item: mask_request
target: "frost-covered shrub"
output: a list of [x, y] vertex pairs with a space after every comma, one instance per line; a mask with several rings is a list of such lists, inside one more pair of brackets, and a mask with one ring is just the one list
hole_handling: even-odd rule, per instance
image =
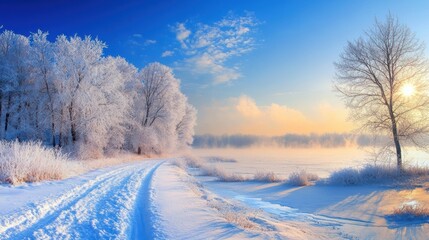
[[194, 168], [198, 168], [202, 167], [203, 164], [202, 163], [201, 159], [195, 156], [192, 155], [188, 155], [184, 157], [185, 159], [186, 165], [189, 167]]
[[429, 217], [429, 209], [419, 204], [404, 204], [399, 208], [394, 210], [393, 214], [386, 216], [389, 218], [393, 220], [411, 220], [424, 219], [428, 219]]
[[42, 146], [40, 142], [27, 142], [21, 143], [16, 141], [10, 142], [4, 141], [0, 141], [0, 182], [7, 183], [16, 184], [24, 182], [34, 182], [46, 180], [62, 179], [79, 172], [83, 172], [83, 168], [78, 164], [69, 160], [67, 156], [63, 154], [58, 150], [50, 149]]
[[358, 184], [361, 183], [361, 180], [358, 169], [349, 168], [345, 168], [334, 172], [330, 175], [327, 181], [331, 184], [350, 185]]
[[302, 171], [291, 173], [288, 178], [287, 183], [296, 186], [307, 186], [311, 184], [311, 182], [313, 182], [319, 180], [319, 177], [315, 174], [306, 172], [305, 170], [300, 170]]
[[215, 166], [202, 166], [201, 168], [204, 174], [208, 176], [210, 176], [217, 177], [220, 181], [229, 182], [241, 182], [249, 180], [249, 179], [241, 175], [233, 173], [229, 173], [225, 171], [225, 170]]
[[103, 157], [104, 153], [103, 154], [103, 149], [92, 143], [88, 143], [78, 142], [76, 146], [75, 154], [78, 159], [84, 159], [82, 160], [91, 159], [98, 159]]
[[398, 171], [396, 167], [392, 167], [383, 165], [366, 165], [361, 168], [348, 168], [339, 170], [332, 173], [326, 181], [330, 184], [348, 185], [363, 184], [367, 184], [379, 182], [386, 182], [398, 180], [404, 180], [429, 174], [429, 169], [422, 167], [411, 167], [405, 168], [401, 171]]
[[257, 172], [254, 176], [253, 180], [255, 181], [262, 182], [280, 182], [283, 180], [273, 172]]

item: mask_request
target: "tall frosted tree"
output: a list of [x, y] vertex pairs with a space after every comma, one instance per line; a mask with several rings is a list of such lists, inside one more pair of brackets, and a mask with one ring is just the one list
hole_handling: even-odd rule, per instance
[[29, 40], [24, 36], [5, 30], [0, 36], [0, 119], [4, 114], [4, 118], [2, 124], [3, 135], [8, 138], [14, 135], [26, 119], [29, 115], [25, 115], [26, 101], [25, 99], [27, 92], [31, 90], [30, 81], [29, 83], [27, 62], [29, 49]]
[[427, 135], [429, 131], [429, 88], [427, 76], [428, 69], [427, 60], [424, 56], [424, 44], [415, 38], [415, 34], [406, 26], [399, 23], [397, 19], [389, 15], [384, 22], [376, 21], [374, 25], [363, 37], [348, 43], [336, 66], [338, 76], [334, 85], [345, 101], [347, 106], [351, 111], [351, 118], [361, 124], [363, 131], [388, 134], [391, 138], [395, 151], [398, 169], [402, 169], [402, 144], [406, 143], [426, 148], [427, 144]]
[[31, 77], [35, 83], [35, 94], [33, 94], [34, 104], [38, 106], [36, 111], [38, 120], [39, 129], [49, 128], [50, 142], [54, 148], [57, 144], [56, 137], [57, 127], [56, 123], [58, 119], [57, 109], [58, 110], [57, 102], [58, 98], [57, 80], [54, 70], [54, 44], [47, 40], [48, 33], [40, 31], [40, 30], [30, 36], [31, 44], [30, 60], [29, 63], [31, 71]]
[[[185, 117], [186, 113], [192, 114], [192, 110], [187, 112], [187, 100], [180, 90], [180, 82], [174, 76], [171, 69], [166, 66], [159, 63], [152, 63], [142, 69], [139, 75], [140, 82], [137, 86], [137, 94], [134, 104], [134, 117], [135, 123], [134, 127], [136, 130], [132, 142], [133, 148], [139, 153], [157, 153], [168, 152], [178, 148], [179, 142], [179, 130], [188, 130], [184, 127], [187, 123]], [[185, 119], [182, 129], [180, 122]]]

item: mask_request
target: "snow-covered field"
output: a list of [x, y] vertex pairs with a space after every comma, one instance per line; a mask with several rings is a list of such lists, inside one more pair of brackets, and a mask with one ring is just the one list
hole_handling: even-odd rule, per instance
[[[219, 157], [228, 161], [209, 161], [206, 163], [217, 166], [229, 172], [249, 176], [259, 171], [268, 171], [273, 172], [279, 176], [284, 178], [288, 177], [290, 173], [302, 170], [317, 174], [321, 177], [328, 177], [333, 171], [345, 168], [362, 166], [366, 164], [372, 164], [373, 160], [372, 149], [360, 149], [355, 147], [335, 148], [274, 148], [211, 148], [193, 149], [193, 153], [197, 156], [204, 158]], [[404, 152], [406, 161], [405, 164], [420, 166], [429, 166], [429, 153], [413, 150]], [[378, 163], [395, 165], [395, 158], [391, 162], [379, 161]]]
[[[92, 171], [83, 175], [59, 181], [49, 181], [13, 186], [0, 184], [0, 239], [248, 239], [424, 239], [429, 231], [427, 218], [411, 219], [397, 218], [390, 215], [403, 204], [429, 206], [429, 184], [423, 182], [412, 186], [375, 185], [345, 186], [320, 185], [297, 187], [281, 183], [242, 182], [228, 183], [219, 181], [214, 177], [202, 176], [198, 169], [185, 170], [173, 164], [174, 159], [151, 159], [131, 162]], [[223, 165], [234, 164], [224, 161]]]

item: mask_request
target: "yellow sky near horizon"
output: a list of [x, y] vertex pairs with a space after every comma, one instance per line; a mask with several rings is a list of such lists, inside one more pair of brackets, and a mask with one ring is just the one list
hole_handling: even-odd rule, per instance
[[314, 133], [318, 134], [329, 133], [340, 133], [349, 132], [354, 129], [353, 123], [347, 120], [347, 111], [343, 108], [334, 107], [328, 103], [316, 103], [314, 113], [311, 117], [296, 109], [291, 108], [287, 106], [274, 103], [264, 106], [259, 105], [250, 97], [246, 95], [242, 95], [237, 98], [231, 98], [227, 101], [222, 103], [214, 103], [210, 106], [201, 109], [198, 115], [199, 119], [199, 124], [197, 127], [197, 134], [212, 134], [216, 135], [231, 134], [243, 134], [267, 136], [277, 136], [291, 133], [296, 134], [305, 134]]

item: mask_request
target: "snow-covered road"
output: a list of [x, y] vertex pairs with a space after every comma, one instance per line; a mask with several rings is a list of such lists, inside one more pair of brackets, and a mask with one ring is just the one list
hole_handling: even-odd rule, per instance
[[[148, 237], [144, 234], [156, 232], [151, 227], [149, 209], [150, 184], [154, 171], [163, 163], [159, 161], [147, 161], [134, 164], [129, 164], [100, 171], [86, 181], [53, 197], [46, 198], [42, 201], [29, 203], [24, 207], [14, 212], [0, 216], [0, 239], [90, 239], [111, 238], [124, 239], [132, 237], [134, 239]], [[36, 189], [33, 194], [38, 194]], [[75, 178], [68, 181], [76, 181]]]

